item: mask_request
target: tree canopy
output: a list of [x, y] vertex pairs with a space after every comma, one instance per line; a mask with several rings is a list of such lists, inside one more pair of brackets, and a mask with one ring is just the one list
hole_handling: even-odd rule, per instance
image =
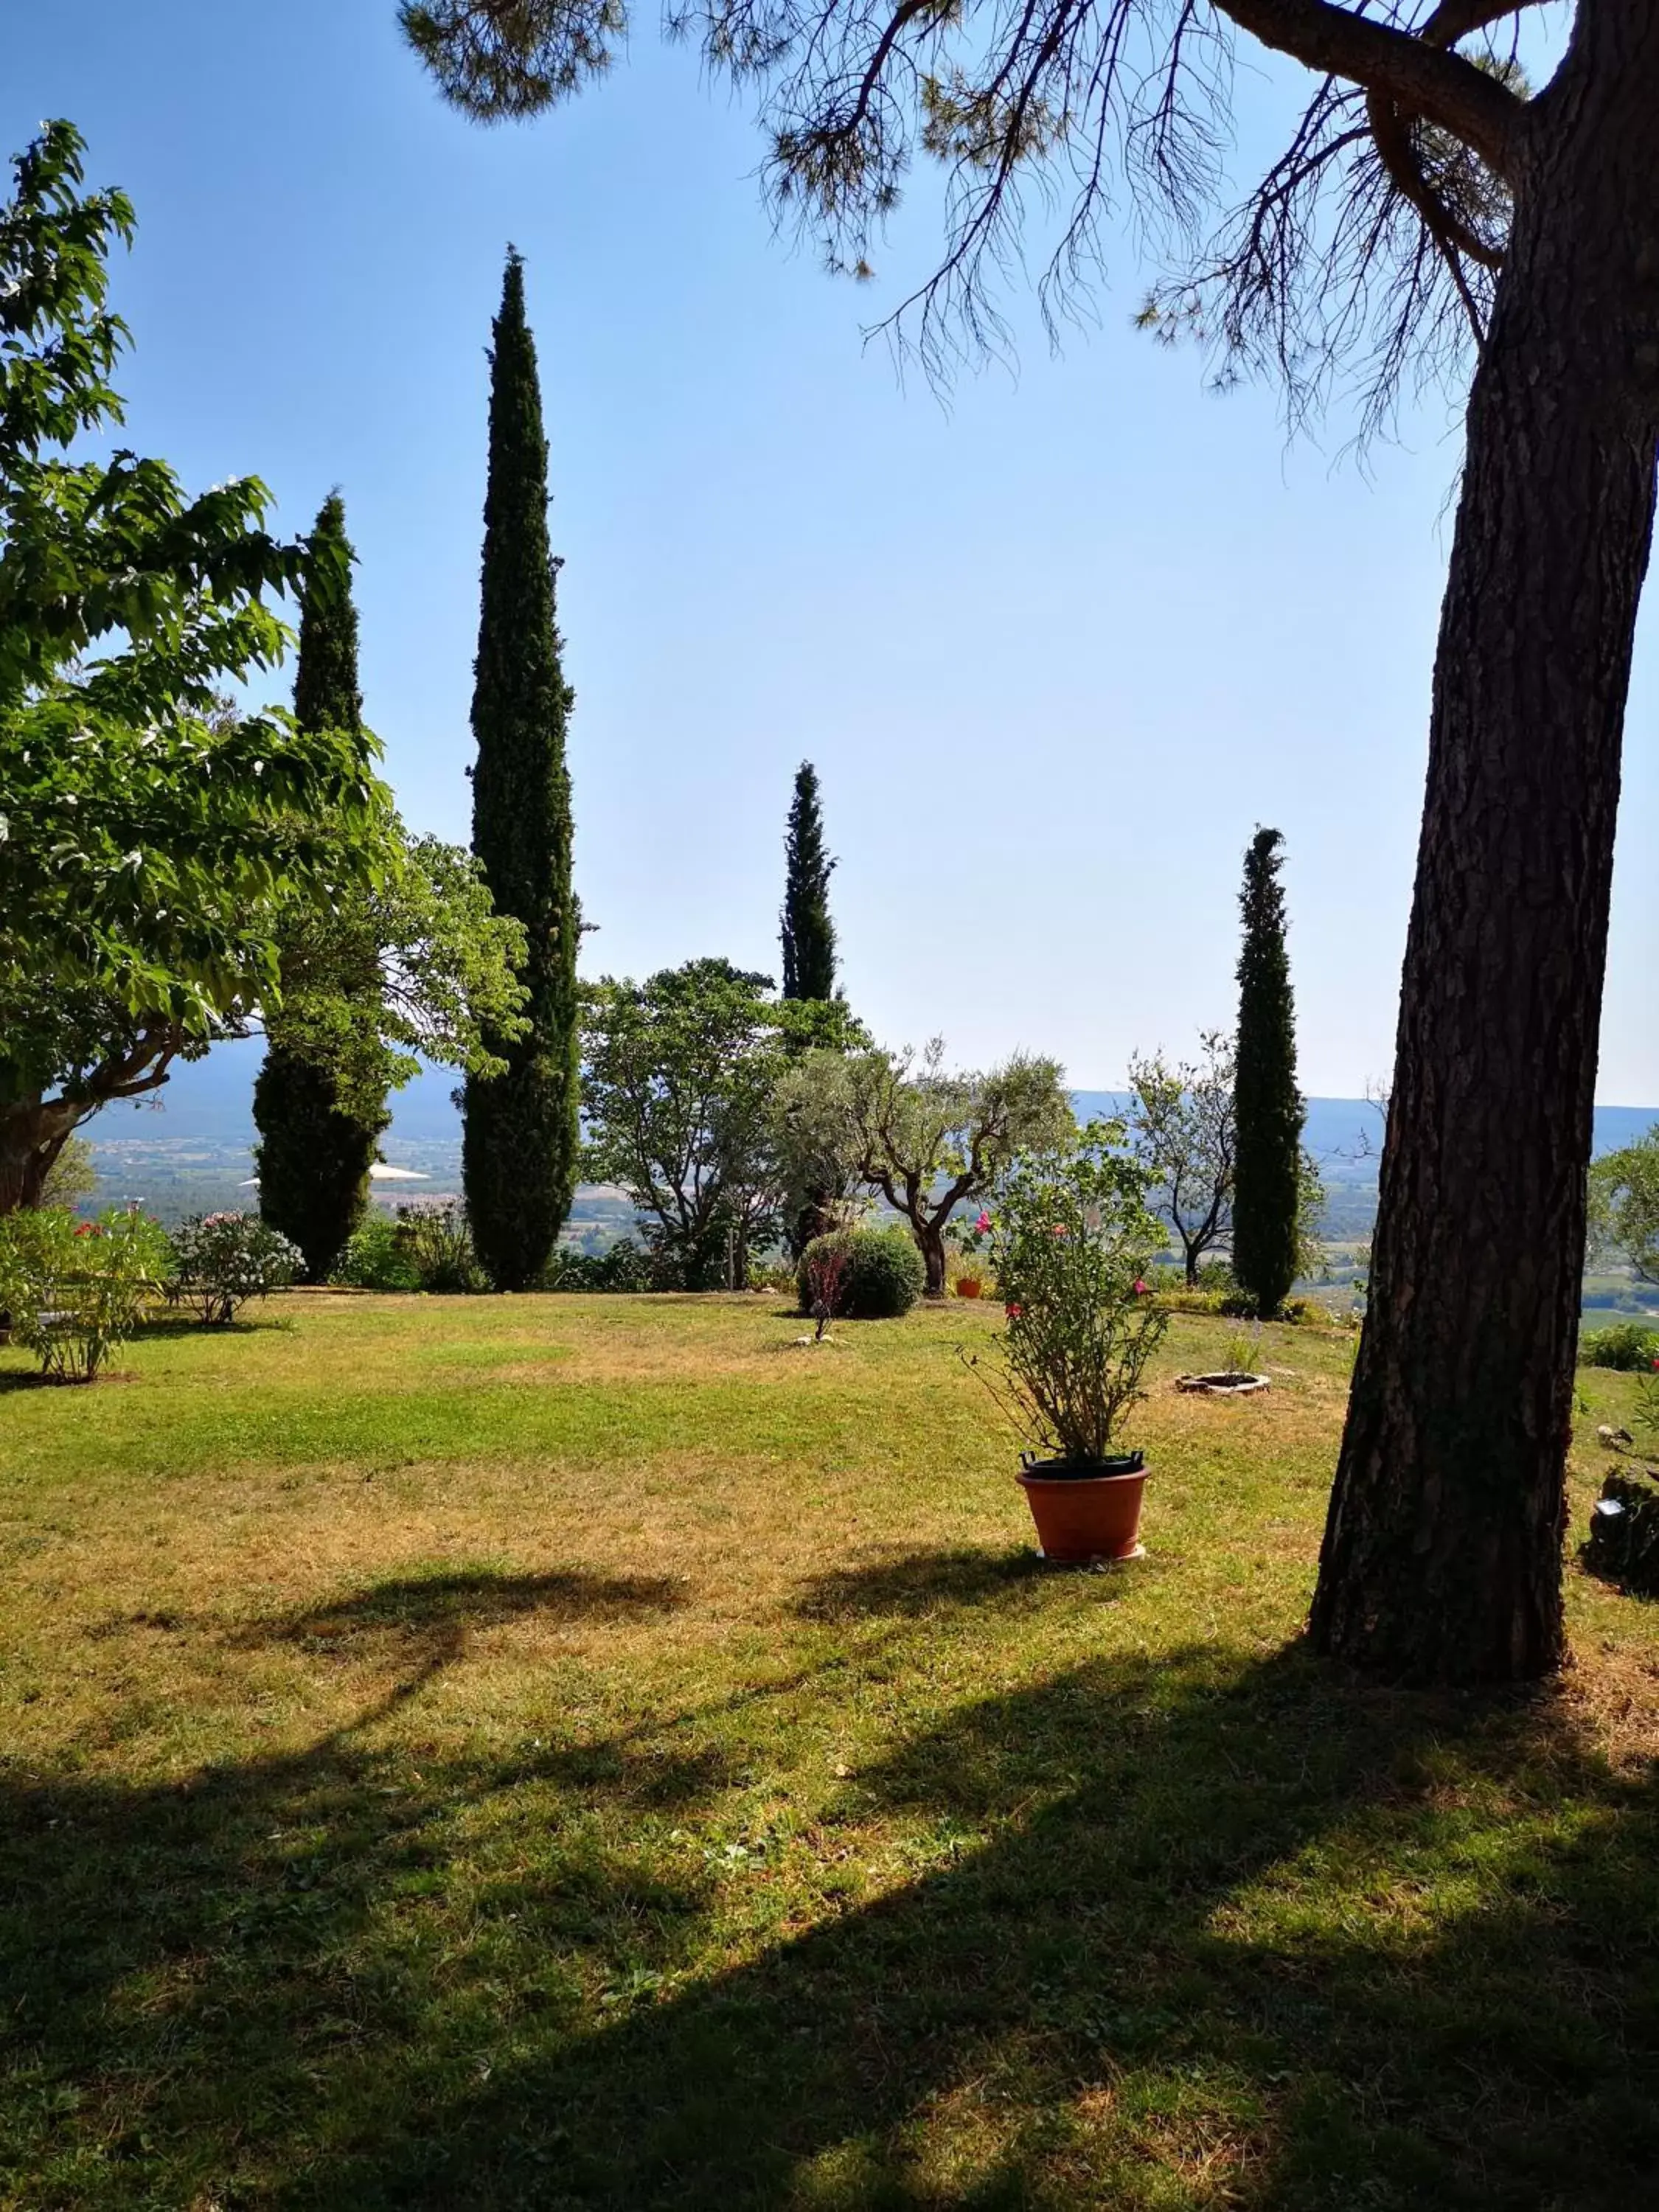
[[945, 1231], [961, 1204], [988, 1194], [1021, 1151], [1066, 1143], [1075, 1136], [1075, 1121], [1056, 1062], [1021, 1054], [988, 1072], [954, 1072], [945, 1066], [943, 1040], [934, 1039], [920, 1055], [912, 1051], [811, 1052], [786, 1073], [780, 1085], [778, 1111], [792, 1127], [792, 1142], [804, 1158], [872, 1188], [908, 1222], [923, 1256], [929, 1296], [942, 1295], [945, 1283]]
[[716, 1287], [726, 1282], [729, 1257], [741, 1279], [746, 1253], [780, 1234], [790, 1185], [774, 1112], [775, 1095], [796, 1054], [837, 1059], [837, 1048], [865, 1040], [839, 1002], [780, 1000], [769, 978], [717, 958], [701, 958], [654, 975], [642, 983], [606, 977], [584, 993], [584, 1097], [590, 1133], [585, 1159], [589, 1177], [623, 1187], [645, 1219], [665, 1272], [688, 1289]]
[[1639, 1141], [1608, 1153], [1593, 1165], [1590, 1176], [1592, 1218], [1599, 1240], [1622, 1255], [1638, 1279], [1659, 1287], [1659, 1124], [1656, 1124]]
[[262, 527], [269, 495], [252, 477], [190, 497], [167, 464], [119, 448], [104, 459], [72, 460], [66, 451], [80, 434], [120, 423], [123, 409], [111, 378], [128, 334], [106, 305], [108, 253], [133, 235], [134, 216], [122, 193], [84, 191], [82, 143], [70, 125], [54, 122], [15, 163], [15, 191], [0, 213], [0, 1212], [31, 1197], [75, 1124], [110, 1098], [134, 1096], [164, 1081], [168, 1064], [280, 996], [276, 917], [300, 898], [328, 904], [375, 878], [380, 861], [368, 826], [386, 801], [373, 772], [376, 749], [362, 732], [301, 730], [279, 709], [224, 710], [222, 685], [275, 665], [290, 640], [270, 600], [312, 579], [323, 589], [342, 581], [322, 547], [276, 541]]
[[[1166, 335], [1186, 330], [1219, 349], [1226, 374], [1270, 368], [1281, 375], [1298, 411], [1323, 398], [1344, 366], [1358, 367], [1375, 422], [1383, 419], [1402, 375], [1457, 369], [1488, 321], [1523, 143], [1528, 88], [1518, 64], [1516, 22], [1534, 0], [1443, 0], [1419, 16], [1401, 0], [1367, 9], [1303, 0], [1050, 0], [1030, 6], [855, 5], [849, 0], [703, 0], [670, 12], [672, 30], [698, 42], [708, 68], [757, 91], [769, 151], [763, 176], [776, 212], [815, 242], [830, 268], [865, 276], [919, 159], [945, 176], [946, 240], [940, 261], [897, 313], [932, 367], [945, 367], [963, 345], [1001, 341], [1000, 285], [1018, 264], [1034, 199], [1055, 215], [1040, 293], [1050, 323], [1082, 307], [1103, 262], [1103, 231], [1127, 191], [1167, 270], [1143, 317]], [[452, 105], [480, 120], [545, 112], [609, 69], [629, 35], [624, 0], [404, 0], [404, 32]], [[1279, 157], [1242, 204], [1227, 204], [1236, 44], [1239, 32], [1309, 66], [1318, 81]]]

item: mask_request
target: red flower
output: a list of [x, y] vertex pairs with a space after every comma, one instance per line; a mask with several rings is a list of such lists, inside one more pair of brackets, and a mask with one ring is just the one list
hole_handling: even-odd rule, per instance
[[1018, 1303], [1009, 1303], [1005, 1305], [1005, 1316], [1012, 1319], [1019, 1317], [1023, 1312], [1023, 1306]]
[[78, 1237], [87, 1236], [93, 1233], [93, 1224], [83, 1222], [77, 1225], [74, 1232], [75, 1236]]

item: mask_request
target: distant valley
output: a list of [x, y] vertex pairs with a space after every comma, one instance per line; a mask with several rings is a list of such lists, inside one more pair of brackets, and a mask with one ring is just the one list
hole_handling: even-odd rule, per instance
[[[107, 1109], [86, 1127], [100, 1177], [97, 1206], [136, 1200], [166, 1221], [203, 1211], [248, 1206], [253, 1195], [252, 1091], [264, 1046], [256, 1039], [217, 1046], [204, 1060], [179, 1068], [154, 1100]], [[1308, 1103], [1306, 1141], [1318, 1160], [1329, 1194], [1324, 1234], [1335, 1243], [1361, 1243], [1369, 1236], [1375, 1209], [1381, 1117], [1365, 1100], [1311, 1098]], [[387, 1164], [421, 1179], [382, 1186], [381, 1199], [450, 1195], [459, 1188], [460, 1127], [452, 1094], [458, 1079], [447, 1069], [425, 1069], [393, 1098], [393, 1122], [381, 1146]], [[1611, 1106], [1596, 1109], [1595, 1142], [1598, 1154], [1632, 1142], [1659, 1121], [1659, 1109]], [[627, 1210], [610, 1194], [587, 1189], [579, 1198], [574, 1224], [615, 1228]], [[1073, 1095], [1080, 1117], [1109, 1116], [1124, 1110], [1126, 1093], [1082, 1090]]]

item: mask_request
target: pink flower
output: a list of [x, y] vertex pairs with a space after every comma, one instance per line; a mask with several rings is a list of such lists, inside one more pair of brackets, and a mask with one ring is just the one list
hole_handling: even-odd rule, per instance
[[1023, 1312], [1023, 1306], [1018, 1303], [1009, 1303], [1005, 1305], [1005, 1316], [1011, 1319], [1018, 1319]]
[[1061, 1224], [1052, 1224], [1051, 1234], [1057, 1238], [1064, 1238], [1068, 1233], [1066, 1225]]
[[1137, 1279], [1133, 1285], [1134, 1294], [1138, 1296], [1148, 1294], [1148, 1287], [1144, 1279]]
[[988, 1211], [981, 1209], [974, 1224], [975, 1232], [981, 1234], [988, 1233], [993, 1225]]

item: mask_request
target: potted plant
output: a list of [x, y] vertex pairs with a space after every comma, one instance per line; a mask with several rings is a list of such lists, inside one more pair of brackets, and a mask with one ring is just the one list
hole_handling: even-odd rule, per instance
[[1021, 1157], [1005, 1182], [988, 1231], [993, 1267], [1005, 1307], [1006, 1328], [992, 1340], [997, 1376], [969, 1360], [1027, 1441], [1020, 1475], [1044, 1558], [1069, 1562], [1136, 1557], [1146, 1463], [1142, 1452], [1117, 1448], [1123, 1418], [1143, 1396], [1142, 1373], [1168, 1324], [1146, 1288], [1146, 1271], [1162, 1235], [1145, 1205], [1150, 1174], [1121, 1150], [1122, 1125], [1096, 1122], [1082, 1132], [1074, 1146]]
[[971, 1300], [985, 1295], [989, 1273], [986, 1264], [980, 1255], [983, 1243], [990, 1233], [992, 1224], [989, 1212], [982, 1207], [972, 1224], [955, 1224], [949, 1233], [957, 1252], [951, 1280], [956, 1295]]

